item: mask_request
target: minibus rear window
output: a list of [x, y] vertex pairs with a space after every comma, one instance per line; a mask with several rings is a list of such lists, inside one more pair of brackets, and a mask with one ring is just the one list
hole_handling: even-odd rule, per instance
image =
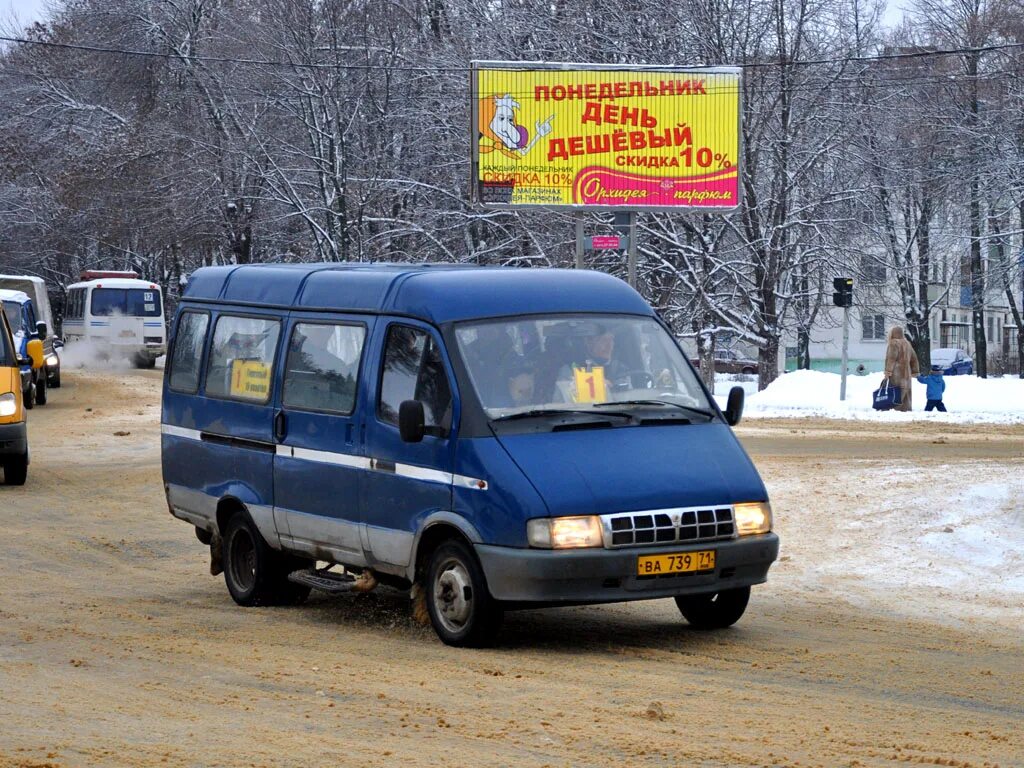
[[160, 291], [149, 289], [95, 288], [92, 293], [91, 306], [91, 313], [95, 316], [109, 316], [114, 315], [138, 317], [160, 317], [162, 313]]

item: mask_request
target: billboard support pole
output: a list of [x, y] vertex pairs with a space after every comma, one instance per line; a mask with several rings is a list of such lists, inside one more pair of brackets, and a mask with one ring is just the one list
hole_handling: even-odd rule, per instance
[[636, 290], [637, 285], [637, 260], [636, 237], [636, 223], [637, 213], [631, 210], [628, 215], [628, 247], [627, 251], [628, 269], [628, 284]]
[[583, 216], [582, 212], [575, 212], [575, 269], [583, 269], [584, 265], [584, 237]]

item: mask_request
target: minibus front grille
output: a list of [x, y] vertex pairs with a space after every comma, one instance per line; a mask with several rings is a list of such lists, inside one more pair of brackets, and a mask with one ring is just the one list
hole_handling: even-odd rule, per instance
[[611, 548], [670, 544], [675, 543], [693, 543], [734, 538], [735, 534], [732, 506], [717, 506], [681, 509], [671, 509], [601, 515], [604, 532], [605, 546]]

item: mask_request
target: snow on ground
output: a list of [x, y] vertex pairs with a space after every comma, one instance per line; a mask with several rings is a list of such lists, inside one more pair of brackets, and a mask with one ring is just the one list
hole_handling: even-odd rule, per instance
[[847, 400], [840, 401], [840, 375], [834, 373], [801, 370], [782, 375], [762, 392], [757, 392], [757, 380], [753, 377], [716, 376], [715, 396], [723, 408], [731, 386], [742, 386], [747, 394], [744, 412], [744, 418], [810, 417], [900, 422], [926, 419], [941, 423], [1024, 423], [1024, 379], [1009, 376], [985, 379], [974, 376], [948, 376], [943, 400], [949, 413], [924, 412], [926, 386], [915, 381], [912, 386], [914, 412], [878, 412], [872, 409], [872, 392], [880, 386], [882, 378], [879, 374], [847, 377]]
[[888, 604], [891, 611], [957, 623], [983, 617], [1018, 624], [1024, 620], [1024, 513], [1018, 501], [1024, 493], [1024, 477], [1019, 464], [1001, 466], [990, 461], [949, 464], [931, 464], [898, 460], [881, 469], [876, 461], [853, 461], [814, 468], [820, 474], [830, 503], [822, 506], [806, 502], [806, 477], [780, 478], [768, 484], [775, 503], [785, 565], [795, 570], [802, 590], [843, 597], [856, 605]]

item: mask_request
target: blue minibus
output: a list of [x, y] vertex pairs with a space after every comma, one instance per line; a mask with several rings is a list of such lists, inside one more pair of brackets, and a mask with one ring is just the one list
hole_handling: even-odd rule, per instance
[[733, 389], [724, 413], [709, 395], [668, 329], [638, 293], [617, 278], [591, 271], [468, 267], [445, 265], [272, 265], [205, 267], [191, 275], [173, 322], [162, 399], [162, 471], [169, 512], [194, 526], [235, 602], [243, 606], [299, 603], [315, 588], [336, 592], [377, 583], [414, 592], [440, 638], [452, 646], [481, 646], [495, 641], [505, 610], [673, 597], [688, 624], [704, 630], [730, 626], [744, 613], [752, 585], [763, 583], [779, 549], [765, 485], [730, 428], [742, 415], [743, 390]]

